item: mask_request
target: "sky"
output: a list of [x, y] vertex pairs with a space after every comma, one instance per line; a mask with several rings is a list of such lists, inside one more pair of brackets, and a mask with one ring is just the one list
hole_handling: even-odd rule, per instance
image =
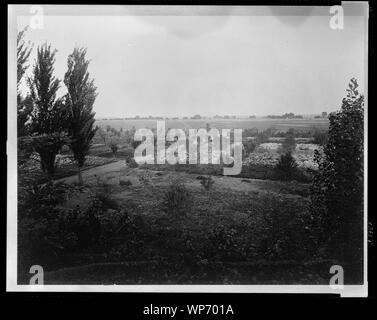
[[[344, 30], [334, 30], [329, 27], [330, 14], [317, 14], [309, 8], [291, 15], [289, 10], [278, 11], [273, 8], [262, 14], [234, 14], [230, 11], [219, 15], [164, 15], [163, 9], [159, 14], [147, 15], [130, 14], [122, 15], [44, 15], [42, 29], [28, 29], [25, 40], [35, 43], [29, 65], [33, 65], [37, 46], [47, 42], [57, 49], [55, 68], [56, 77], [63, 80], [67, 67], [67, 58], [76, 46], [87, 47], [87, 58], [91, 61], [88, 69], [98, 89], [98, 96], [94, 105], [95, 117], [167, 116], [189, 116], [200, 114], [205, 116], [224, 115], [264, 115], [291, 112], [298, 114], [318, 114], [323, 111], [330, 112], [339, 108], [350, 78], [356, 77], [364, 92], [366, 42], [365, 17], [358, 15], [344, 16]], [[17, 22], [19, 31], [30, 23], [30, 16], [19, 16]], [[59, 94], [66, 93], [63, 82]]]

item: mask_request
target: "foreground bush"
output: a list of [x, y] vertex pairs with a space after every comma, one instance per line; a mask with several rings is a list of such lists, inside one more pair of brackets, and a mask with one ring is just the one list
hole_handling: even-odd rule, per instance
[[275, 167], [275, 173], [277, 178], [281, 180], [292, 180], [296, 178], [298, 174], [297, 165], [296, 161], [295, 160], [290, 152], [281, 155], [279, 160], [276, 166]]
[[200, 182], [203, 187], [206, 191], [210, 191], [214, 183], [214, 181], [212, 177], [210, 176], [205, 177], [203, 176], [198, 177], [200, 178]]
[[167, 213], [178, 214], [183, 214], [187, 213], [189, 209], [192, 202], [191, 196], [189, 192], [183, 183], [179, 181], [174, 181], [169, 187], [168, 191], [164, 195], [162, 203], [163, 208]]
[[314, 138], [313, 143], [322, 146], [326, 145], [328, 138], [328, 132], [326, 131], [321, 131], [317, 129], [316, 130], [314, 133]]
[[256, 227], [255, 235], [259, 242], [255, 244], [258, 252], [258, 256], [265, 259], [280, 260], [284, 260], [291, 259], [295, 260], [308, 259], [314, 259], [318, 254], [317, 240], [318, 236], [312, 228], [311, 220], [311, 216], [309, 212], [309, 202], [295, 199], [287, 199], [277, 195], [269, 194], [258, 198], [258, 202], [251, 203], [251, 208], [252, 212], [258, 211], [261, 212], [261, 219], [256, 222], [255, 229]]
[[67, 194], [67, 186], [63, 183], [57, 183], [49, 182], [45, 184], [39, 184], [32, 181], [23, 181], [26, 185], [19, 186], [18, 203], [18, 217], [35, 218], [45, 218], [50, 214], [49, 209], [55, 209], [55, 207], [60, 205], [66, 200]]
[[[53, 267], [58, 265], [66, 260], [70, 263], [75, 263], [70, 257], [74, 255], [116, 252], [118, 247], [136, 250], [142, 243], [140, 230], [143, 230], [141, 219], [130, 215], [126, 210], [120, 209], [118, 203], [111, 198], [109, 187], [99, 188], [92, 196], [89, 206], [84, 210], [78, 206], [73, 209], [67, 209], [62, 206], [66, 200], [68, 185], [50, 183], [42, 186], [34, 186], [28, 189], [19, 200], [18, 241], [19, 267], [25, 273], [31, 265], [38, 264]], [[128, 251], [128, 256], [136, 256], [136, 251]]]

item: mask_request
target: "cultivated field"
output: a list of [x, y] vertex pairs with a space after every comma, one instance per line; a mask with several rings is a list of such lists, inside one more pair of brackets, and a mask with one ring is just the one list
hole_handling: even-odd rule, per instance
[[[223, 129], [251, 129], [255, 128], [259, 130], [264, 130], [271, 128], [277, 131], [285, 131], [291, 128], [301, 131], [311, 129], [314, 127], [320, 129], [328, 129], [328, 119], [277, 119], [257, 118], [255, 119], [207, 119], [195, 120], [191, 119], [185, 120], [165, 120], [166, 128], [188, 129], [192, 128], [196, 129], [201, 128], [206, 128], [206, 124], [209, 123], [211, 128]], [[156, 128], [156, 120], [140, 119], [142, 120], [96, 120], [96, 125], [100, 126], [104, 128], [108, 125], [116, 129], [130, 130], [133, 126], [137, 129], [144, 128]]]

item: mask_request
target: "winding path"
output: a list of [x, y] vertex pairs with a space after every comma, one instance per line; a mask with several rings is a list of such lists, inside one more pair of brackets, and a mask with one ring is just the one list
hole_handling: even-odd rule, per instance
[[[120, 161], [113, 162], [103, 165], [87, 169], [82, 171], [82, 176], [85, 182], [91, 182], [93, 179], [93, 182], [96, 181], [96, 176], [99, 177], [103, 176], [108, 173], [110, 172], [114, 172], [122, 170], [127, 168], [124, 160], [118, 160]], [[56, 180], [56, 182], [58, 182], [73, 183], [78, 181], [78, 179], [77, 175], [73, 175], [73, 176], [66, 177]]]

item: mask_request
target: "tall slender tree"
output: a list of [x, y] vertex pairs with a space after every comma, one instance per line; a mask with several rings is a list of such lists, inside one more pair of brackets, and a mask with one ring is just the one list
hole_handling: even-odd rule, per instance
[[22, 78], [23, 78], [28, 67], [28, 60], [32, 50], [32, 44], [25, 42], [24, 37], [27, 27], [22, 30], [23, 31], [18, 32], [17, 37], [17, 132], [19, 137], [24, 136], [28, 133], [28, 129], [27, 122], [29, 119], [32, 107], [30, 101], [28, 97], [24, 98], [20, 90], [20, 86]]
[[328, 138], [322, 157], [317, 151], [316, 160], [319, 165], [319, 171], [315, 177], [312, 189], [312, 210], [322, 230], [324, 239], [338, 256], [348, 262], [361, 262], [363, 252], [363, 181], [364, 133], [364, 97], [359, 91], [357, 82], [354, 78], [350, 81], [346, 98], [343, 99], [340, 111], [329, 114], [330, 121]]
[[29, 132], [30, 127], [28, 123], [32, 109], [32, 105], [28, 96], [24, 97], [21, 92], [20, 87], [21, 82], [23, 78], [28, 67], [28, 60], [32, 50], [32, 44], [24, 42], [24, 37], [26, 31], [27, 31], [27, 27], [21, 31], [17, 35], [17, 138], [18, 136], [17, 142], [18, 152], [17, 161], [20, 166], [27, 161], [32, 153], [32, 149], [31, 142], [27, 135]]
[[96, 91], [97, 89], [94, 84], [94, 80], [89, 78], [88, 66], [90, 61], [86, 59], [86, 49], [82, 48], [75, 48], [69, 56], [67, 61], [68, 69], [65, 74], [64, 81], [68, 91], [65, 97], [65, 102], [67, 109], [67, 126], [70, 139], [70, 147], [78, 166], [78, 176], [79, 184], [83, 184], [82, 174], [81, 172], [93, 138], [97, 129], [94, 125], [95, 120], [94, 118], [93, 105], [97, 95]]
[[280, 150], [282, 154], [291, 153], [293, 153], [296, 147], [296, 145], [295, 134], [294, 129], [290, 128], [286, 133], [285, 139], [284, 140], [281, 146]]
[[31, 113], [31, 131], [33, 135], [33, 144], [35, 151], [40, 155], [42, 171], [47, 172], [49, 178], [52, 179], [55, 171], [55, 159], [60, 149], [66, 142], [66, 138], [64, 134], [64, 113], [62, 99], [57, 98], [57, 92], [60, 86], [60, 81], [53, 75], [56, 50], [52, 50], [47, 43], [37, 48], [37, 57], [33, 69], [32, 76], [28, 78], [28, 82], [30, 93], [30, 99], [33, 109]]
[[27, 31], [27, 27], [22, 30], [23, 31], [18, 32], [17, 37], [17, 90], [18, 88], [20, 83], [28, 67], [27, 61], [31, 53], [32, 47], [33, 46], [29, 43], [25, 43], [24, 38], [25, 32]]

